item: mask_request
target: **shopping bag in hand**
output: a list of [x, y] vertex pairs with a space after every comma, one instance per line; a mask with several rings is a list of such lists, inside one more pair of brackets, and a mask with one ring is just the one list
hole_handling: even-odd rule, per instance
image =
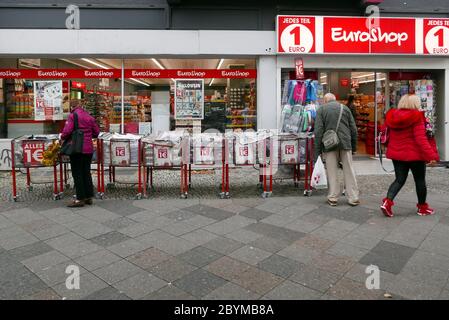
[[326, 173], [323, 162], [322, 161], [321, 156], [319, 156], [315, 164], [313, 172], [311, 178], [311, 186], [316, 189], [326, 189], [327, 187], [327, 178]]

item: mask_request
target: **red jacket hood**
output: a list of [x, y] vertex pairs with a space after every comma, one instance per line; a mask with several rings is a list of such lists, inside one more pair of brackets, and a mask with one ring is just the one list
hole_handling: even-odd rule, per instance
[[387, 112], [386, 117], [386, 125], [392, 128], [405, 128], [413, 125], [423, 120], [424, 115], [422, 111], [410, 109], [392, 109]]

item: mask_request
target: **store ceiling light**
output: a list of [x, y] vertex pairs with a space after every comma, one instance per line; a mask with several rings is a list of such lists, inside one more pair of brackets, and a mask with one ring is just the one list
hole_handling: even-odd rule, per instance
[[223, 57], [222, 59], [220, 59], [219, 63], [216, 69], [220, 69], [220, 68], [222, 65], [224, 61]]
[[153, 58], [151, 60], [161, 69], [165, 69], [165, 68], [157, 59]]
[[[221, 58], [218, 64], [216, 69], [219, 70], [222, 65], [224, 61], [224, 60], [225, 59]], [[209, 84], [210, 87], [213, 83], [215, 79], [216, 78], [212, 78], [212, 79]]]
[[374, 79], [370, 80], [360, 81], [357, 83], [361, 84], [365, 83], [369, 83], [377, 81], [383, 81], [387, 79], [385, 78], [379, 78], [375, 80]]
[[129, 78], [132, 80], [138, 83], [142, 84], [146, 86], [150, 86], [151, 85], [145, 82], [134, 78]]
[[82, 64], [80, 64], [69, 59], [60, 59], [58, 60], [64, 61], [69, 63], [80, 67], [86, 69], [90, 69], [89, 67]]
[[103, 69], [110, 69], [110, 68], [103, 65], [97, 62], [90, 59], [84, 58], [80, 59], [86, 62], [90, 63]]
[[353, 76], [352, 79], [356, 79], [368, 77], [373, 77], [374, 75], [374, 73], [365, 73], [367, 74], [363, 74], [358, 76]]

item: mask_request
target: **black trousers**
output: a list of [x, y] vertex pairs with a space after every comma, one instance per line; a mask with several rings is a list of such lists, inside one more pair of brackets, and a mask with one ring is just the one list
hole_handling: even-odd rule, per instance
[[94, 197], [93, 189], [93, 185], [91, 173], [92, 154], [77, 154], [70, 156], [71, 169], [72, 175], [74, 180], [77, 200], [82, 200]]
[[396, 178], [389, 188], [387, 196], [388, 199], [393, 200], [406, 182], [408, 176], [409, 170], [411, 170], [414, 178], [418, 199], [418, 203], [422, 204], [426, 203], [427, 191], [426, 182], [425, 180], [426, 166], [425, 162], [419, 161], [413, 162], [401, 161], [393, 160], [394, 169]]

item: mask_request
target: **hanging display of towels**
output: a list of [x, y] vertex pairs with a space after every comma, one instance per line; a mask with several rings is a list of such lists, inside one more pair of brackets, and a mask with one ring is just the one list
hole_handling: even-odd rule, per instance
[[283, 95], [282, 100], [283, 104], [283, 108], [281, 116], [281, 127], [283, 132], [294, 133], [312, 132], [314, 127], [314, 121], [316, 117], [316, 109], [318, 104], [318, 100], [323, 97], [323, 87], [315, 80], [286, 80], [284, 83]]

